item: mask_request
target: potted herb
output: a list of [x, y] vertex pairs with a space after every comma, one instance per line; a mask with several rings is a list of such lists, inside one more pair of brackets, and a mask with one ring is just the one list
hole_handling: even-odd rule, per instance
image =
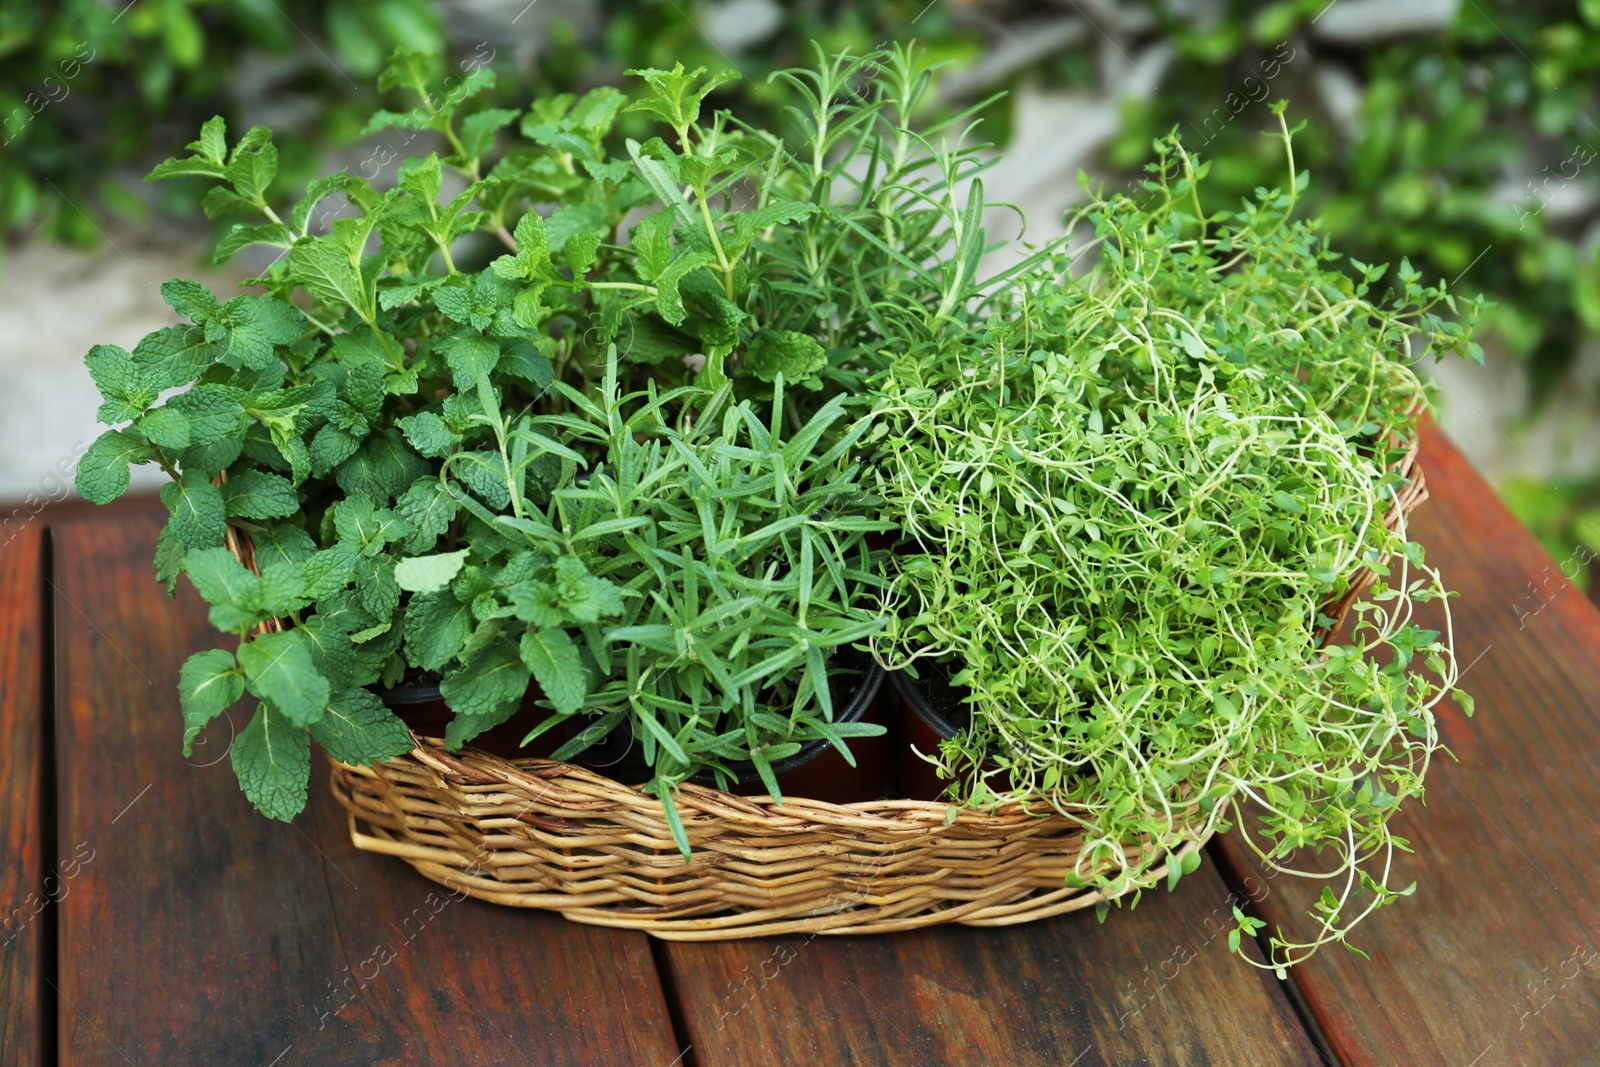
[[789, 75], [804, 152], [796, 156], [779, 136], [702, 113], [703, 98], [732, 75], [647, 70], [637, 99], [609, 87], [536, 101], [526, 113], [469, 105], [495, 78], [480, 69], [449, 95], [432, 92], [438, 60], [397, 52], [378, 85], [413, 100], [368, 124], [427, 130], [443, 151], [400, 160], [387, 190], [342, 171], [314, 181], [292, 207], [275, 206], [276, 146], [259, 126], [230, 144], [220, 117], [150, 178], [205, 178], [209, 215], [246, 214], [218, 243], [219, 261], [253, 245], [279, 251], [249, 294], [222, 300], [194, 282], [168, 281], [161, 292], [184, 322], [149, 335], [132, 351], [98, 345], [87, 357], [110, 426], [80, 463], [77, 487], [87, 500], [106, 503], [126, 490], [130, 463], [156, 463], [171, 476], [155, 565], [170, 592], [184, 575], [210, 605], [212, 624], [238, 642], [194, 655], [180, 674], [186, 743], [247, 692], [261, 702], [231, 753], [243, 790], [264, 814], [289, 819], [305, 804], [312, 737], [340, 762], [369, 765], [411, 749], [411, 734], [378, 693], [426, 674], [453, 713], [444, 736], [453, 749], [508, 720], [536, 682], [549, 730], [582, 713], [599, 721], [559, 754], [564, 757], [626, 720], [670, 813], [670, 788], [695, 774], [726, 785], [749, 770], [775, 792], [774, 762], [876, 729], [833, 721], [835, 653], [864, 640], [880, 625], [869, 605], [877, 568], [864, 544], [875, 499], [859, 487], [846, 408], [893, 341], [886, 321], [912, 307], [960, 320], [980, 242], [981, 185], [960, 205], [949, 195], [971, 155], [934, 150], [906, 124], [929, 86], [927, 64], [906, 50], [868, 60], [837, 58]]
[[[1402, 265], [1403, 305], [1375, 306], [1365, 295], [1383, 270], [1353, 263], [1355, 278], [1339, 271], [1314, 227], [1291, 216], [1304, 177], [1290, 168], [1290, 184], [1233, 213], [1204, 214], [1198, 192], [1202, 176], [1176, 140], [1165, 142], [1142, 204], [1123, 197], [1088, 206], [1100, 258], [1083, 278], [1066, 273], [1066, 256], [1017, 283], [1014, 312], [965, 335], [932, 323], [892, 366], [876, 402], [877, 488], [907, 540], [887, 561], [892, 617], [878, 648], [922, 702], [956, 706], [967, 721], [933, 753], [959, 802], [980, 807], [1036, 796], [1084, 821], [1088, 837], [1075, 876], [1118, 893], [1146, 885], [1179, 844], [1229, 829], [1246, 801], [1263, 813], [1246, 837], [1267, 868], [1289, 870], [1300, 848], [1335, 857], [1310, 943], [1271, 942], [1271, 965], [1281, 968], [1346, 935], [1355, 921], [1401, 894], [1385, 881], [1396, 840], [1387, 825], [1399, 802], [1418, 795], [1438, 738], [1432, 710], [1457, 677], [1449, 639], [1413, 620], [1412, 605], [1446, 596], [1418, 546], [1383, 521], [1403, 480], [1395, 472], [1427, 400], [1411, 342], [1481, 358], [1462, 327], [1435, 313], [1453, 300]], [[1336, 621], [1319, 611], [1363, 568], [1377, 574], [1344, 643], [1323, 645]], [[1168, 866], [1173, 882], [1199, 860]]]

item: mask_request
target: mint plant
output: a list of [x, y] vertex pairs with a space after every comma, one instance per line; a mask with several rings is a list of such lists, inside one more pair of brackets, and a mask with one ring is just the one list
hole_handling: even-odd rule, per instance
[[[1400, 302], [1378, 306], [1366, 294], [1383, 270], [1355, 263], [1361, 282], [1340, 273], [1314, 226], [1292, 217], [1303, 184], [1282, 126], [1290, 182], [1233, 212], [1205, 213], [1199, 193], [1204, 175], [1175, 140], [1163, 143], [1142, 205], [1123, 197], [1088, 205], [1100, 259], [1084, 278], [1071, 277], [1065, 254], [1015, 287], [1013, 313], [959, 334], [930, 321], [890, 369], [875, 403], [876, 487], [907, 539], [887, 560], [891, 619], [877, 645], [891, 668], [935, 659], [967, 694], [973, 724], [936, 754], [959, 802], [980, 806], [1039, 796], [1084, 822], [1088, 838], [1073, 879], [1118, 894], [1153, 884], [1153, 872], [1185, 842], [1236, 826], [1267, 868], [1328, 878], [1308, 943], [1271, 936], [1269, 964], [1282, 971], [1408, 890], [1388, 885], [1395, 838], [1387, 823], [1401, 801], [1418, 796], [1439, 739], [1432, 708], [1452, 690], [1457, 672], [1449, 635], [1422, 627], [1412, 607], [1447, 595], [1420, 546], [1383, 525], [1400, 477], [1392, 471], [1428, 398], [1412, 345], [1481, 358], [1464, 325], [1440, 314], [1457, 303], [1402, 264]], [[1362, 565], [1380, 577], [1358, 604], [1345, 641], [1323, 647], [1331, 621], [1318, 611]], [[1195, 852], [1167, 870], [1172, 884], [1199, 863]], [[1231, 944], [1255, 932], [1247, 919]]]

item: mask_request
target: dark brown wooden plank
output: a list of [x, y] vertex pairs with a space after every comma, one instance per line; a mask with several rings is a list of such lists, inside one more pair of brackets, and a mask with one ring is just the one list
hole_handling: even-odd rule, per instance
[[42, 672], [45, 654], [42, 528], [36, 523], [20, 528], [0, 527], [0, 858], [0, 900], [5, 912], [0, 917], [0, 1063], [41, 1063], [45, 1040], [42, 996], [48, 951], [46, 907], [66, 889], [55, 876], [46, 882], [44, 829], [43, 702]]
[[[1396, 829], [1417, 851], [1397, 862], [1395, 884], [1419, 883], [1416, 895], [1378, 913], [1356, 931], [1353, 941], [1372, 956], [1370, 963], [1333, 948], [1292, 972], [1300, 993], [1335, 1050], [1350, 1064], [1450, 1065], [1587, 1064], [1600, 1062], [1600, 719], [1600, 612], [1562, 577], [1563, 570], [1516, 521], [1447, 440], [1430, 433], [1421, 456], [1434, 497], [1414, 516], [1413, 533], [1460, 599], [1452, 602], [1458, 656], [1470, 668], [1462, 684], [1476, 699], [1476, 716], [1469, 720], [1451, 705], [1441, 712], [1440, 734], [1461, 762], [1440, 758], [1430, 770], [1426, 808], [1414, 806], [1397, 817]], [[1304, 932], [1311, 890], [1282, 877], [1261, 905], [1264, 918]], [[1250, 871], [1242, 852], [1224, 844], [1228, 860]]]
[[1275, 980], [1228, 956], [1225, 940], [1231, 922], [1227, 891], [1208, 860], [1173, 893], [1149, 892], [1135, 909], [1113, 910], [1103, 926], [1082, 912], [1012, 928], [939, 927], [889, 936], [764, 938], [741, 942], [668, 944], [665, 953], [691, 1050], [688, 1061], [701, 1067], [763, 1063], [902, 1065], [1004, 1064], [1009, 1065], [1284, 1065], [1320, 1062]]
[[[185, 586], [174, 604], [153, 580], [150, 565], [158, 519], [121, 517], [66, 525], [57, 532], [58, 691], [60, 706], [60, 839], [63, 856], [82, 841], [95, 852], [60, 914], [62, 1063], [348, 1064], [665, 1064], [678, 1054], [648, 944], [642, 934], [580, 927], [554, 916], [444, 898], [444, 892], [397, 860], [354, 852], [318, 767], [311, 810], [291, 825], [268, 821], [248, 808], [226, 760], [230, 724], [219, 720], [188, 762], [181, 755], [175, 676], [187, 655], [215, 643], [199, 599]], [[240, 730], [248, 720], [243, 703], [231, 719]]]

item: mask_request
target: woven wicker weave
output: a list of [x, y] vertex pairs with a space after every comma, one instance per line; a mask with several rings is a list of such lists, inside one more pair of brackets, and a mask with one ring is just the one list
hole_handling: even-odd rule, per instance
[[[675, 800], [693, 850], [688, 864], [676, 849], [657, 798], [583, 768], [537, 759], [508, 760], [470, 748], [449, 754], [439, 739], [418, 737], [414, 752], [368, 769], [333, 762], [332, 791], [348, 812], [355, 846], [403, 858], [428, 878], [489, 902], [555, 910], [575, 921], [641, 929], [665, 939], [708, 940], [797, 932], [838, 934], [888, 932], [950, 922], [981, 926], [1022, 923], [1094, 905], [1105, 898], [1100, 891], [1063, 885], [1080, 851], [1081, 829], [1073, 819], [1045, 808], [1011, 804], [990, 812], [962, 810], [947, 824], [948, 805], [910, 800], [886, 800], [840, 806], [799, 798], [744, 797], [686, 783]], [[1414, 449], [1399, 466], [1409, 481], [1385, 518], [1395, 530], [1427, 494]], [[1353, 575], [1349, 592], [1322, 610], [1340, 623], [1374, 576], [1365, 571]], [[230, 534], [229, 544], [250, 564], [248, 538]], [[1180, 855], [1204, 844], [1190, 841]]]

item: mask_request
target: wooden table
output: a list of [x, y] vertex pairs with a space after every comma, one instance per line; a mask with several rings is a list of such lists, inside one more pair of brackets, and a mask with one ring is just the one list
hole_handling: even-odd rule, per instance
[[1455, 634], [1478, 716], [1443, 710], [1441, 732], [1458, 759], [1435, 763], [1427, 801], [1399, 817], [1416, 853], [1400, 863], [1398, 884], [1419, 880], [1417, 895], [1376, 915], [1358, 931], [1368, 962], [1332, 948], [1279, 982], [1228, 956], [1220, 919], [1246, 894], [1261, 918], [1302, 930], [1310, 891], [1288, 879], [1257, 882], [1231, 842], [1213, 843], [1198, 873], [1099, 924], [1083, 913], [1009, 929], [940, 928], [902, 935], [675, 944], [469, 900], [453, 902], [399, 861], [354, 851], [341, 813], [319, 780], [307, 813], [288, 826], [250, 811], [225, 761], [226, 724], [185, 761], [174, 687], [181, 662], [212, 641], [201, 602], [186, 587], [172, 603], [152, 579], [150, 561], [160, 516], [135, 509], [105, 515], [48, 511], [0, 547], [0, 775], [6, 916], [0, 972], [0, 1063], [207, 1064], [583, 1064], [664, 1067], [673, 1064], [1398, 1064], [1407, 1065], [1600, 1064], [1600, 616], [1449, 444], [1435, 435], [1423, 451], [1434, 499], [1418, 513], [1414, 530], [1460, 595]]

